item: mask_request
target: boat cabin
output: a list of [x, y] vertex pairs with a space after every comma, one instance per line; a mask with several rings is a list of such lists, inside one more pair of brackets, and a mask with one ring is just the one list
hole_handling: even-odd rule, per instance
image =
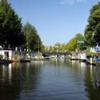
[[12, 50], [0, 50], [0, 59], [7, 59], [11, 60], [12, 58]]

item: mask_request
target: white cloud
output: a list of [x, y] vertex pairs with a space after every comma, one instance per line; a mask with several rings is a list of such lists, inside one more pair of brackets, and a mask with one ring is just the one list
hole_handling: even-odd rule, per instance
[[88, 0], [60, 0], [59, 3], [61, 5], [69, 4], [72, 5], [78, 3], [83, 3], [87, 1]]

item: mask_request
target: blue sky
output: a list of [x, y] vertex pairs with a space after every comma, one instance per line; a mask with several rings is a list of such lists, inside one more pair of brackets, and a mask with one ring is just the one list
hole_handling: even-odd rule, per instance
[[89, 12], [92, 6], [98, 2], [99, 0], [9, 0], [11, 4], [11, 5], [16, 12], [22, 19], [22, 23], [24, 24], [27, 22], [29, 22], [36, 27], [37, 30], [40, 37], [45, 45], [52, 45], [56, 43], [56, 42], [67, 43], [71, 38], [75, 36], [75, 34], [81, 32], [79, 33], [84, 33], [84, 30], [86, 26], [88, 17], [89, 16]]

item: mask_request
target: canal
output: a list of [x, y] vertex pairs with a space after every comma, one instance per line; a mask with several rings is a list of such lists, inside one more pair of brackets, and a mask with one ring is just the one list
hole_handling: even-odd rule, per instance
[[77, 61], [34, 61], [30, 63], [15, 63], [7, 65], [0, 65], [0, 100], [100, 100], [100, 66], [94, 66], [86, 65], [85, 63], [81, 63]]

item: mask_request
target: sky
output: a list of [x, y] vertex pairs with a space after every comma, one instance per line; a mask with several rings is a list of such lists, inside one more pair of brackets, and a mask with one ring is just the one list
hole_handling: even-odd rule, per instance
[[42, 41], [44, 45], [54, 45], [54, 44], [59, 42], [62, 43], [66, 43], [78, 33], [82, 33], [83, 35], [86, 25], [87, 25], [87, 21], [89, 16], [90, 10], [94, 4], [95, 5], [99, 0], [9, 0], [9, 3], [10, 1], [12, 7], [18, 15], [18, 16], [22, 18], [22, 21], [23, 25], [27, 22], [31, 23], [34, 27], [35, 26]]

